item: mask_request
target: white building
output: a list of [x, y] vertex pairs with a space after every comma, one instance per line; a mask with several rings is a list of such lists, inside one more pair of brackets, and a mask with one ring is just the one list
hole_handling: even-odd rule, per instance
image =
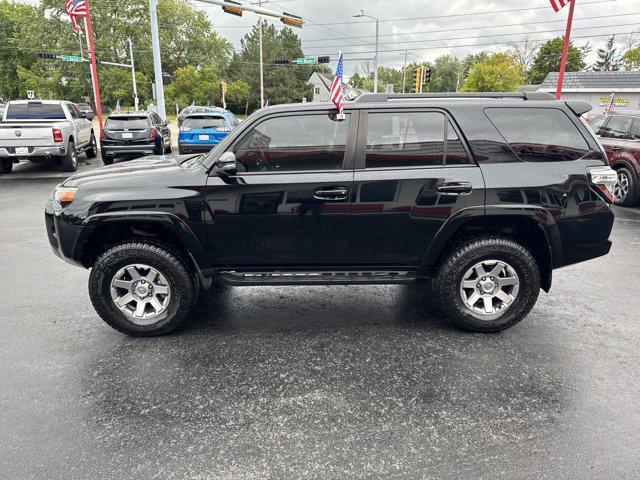
[[[589, 102], [593, 106], [595, 114], [602, 113], [608, 103], [612, 91], [615, 97], [614, 105], [615, 111], [634, 110], [640, 110], [640, 71], [590, 72], [567, 72], [563, 81], [562, 100], [581, 100]], [[551, 72], [540, 86], [539, 90], [555, 94], [558, 78], [558, 72]]]
[[[308, 83], [312, 85], [314, 89], [312, 102], [327, 102], [331, 100], [329, 95], [334, 76], [316, 72], [314, 72], [309, 79]], [[364, 93], [371, 93], [364, 90], [355, 88], [348, 84], [344, 84], [344, 94], [347, 101], [353, 100]]]

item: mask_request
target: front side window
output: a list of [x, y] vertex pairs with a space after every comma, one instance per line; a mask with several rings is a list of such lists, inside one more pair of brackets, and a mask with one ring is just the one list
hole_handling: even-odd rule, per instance
[[569, 161], [581, 158], [589, 152], [589, 146], [577, 127], [562, 110], [550, 108], [486, 108], [485, 113], [518, 157], [525, 161], [535, 162], [546, 161]]
[[442, 165], [444, 160], [445, 116], [437, 112], [378, 112], [380, 113], [368, 113], [366, 155], [365, 168], [410, 167]]
[[640, 140], [640, 117], [636, 117], [629, 132], [629, 139], [632, 140]]
[[605, 127], [600, 129], [600, 136], [605, 138], [609, 138], [624, 139], [628, 138], [628, 133], [630, 128], [633, 121], [633, 117], [623, 116], [612, 116], [609, 120]]
[[334, 121], [326, 114], [315, 115], [295, 115], [269, 118], [248, 131], [232, 149], [238, 162], [242, 164], [248, 172], [332, 170], [342, 169], [351, 115], [346, 115], [346, 121]]
[[588, 123], [590, 127], [596, 135], [601, 135], [600, 131], [603, 125], [605, 124], [609, 117], [607, 117], [603, 115], [596, 117]]

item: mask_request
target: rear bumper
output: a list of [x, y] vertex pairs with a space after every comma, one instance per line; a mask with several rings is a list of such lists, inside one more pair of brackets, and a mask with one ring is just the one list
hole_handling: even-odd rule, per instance
[[65, 145], [59, 145], [55, 146], [47, 146], [27, 147], [29, 151], [27, 154], [16, 154], [15, 147], [0, 147], [0, 158], [4, 159], [9, 158], [17, 160], [22, 158], [39, 157], [54, 157], [67, 155], [66, 154], [67, 149]]
[[155, 154], [155, 144], [139, 144], [117, 145], [101, 145], [101, 150], [104, 155], [117, 157], [115, 156], [142, 155], [151, 155]]
[[186, 153], [196, 153], [207, 152], [216, 147], [218, 143], [201, 144], [187, 143], [179, 143], [179, 151]]

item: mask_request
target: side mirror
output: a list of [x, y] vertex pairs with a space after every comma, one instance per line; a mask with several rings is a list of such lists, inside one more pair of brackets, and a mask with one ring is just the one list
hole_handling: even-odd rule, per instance
[[221, 155], [216, 163], [219, 169], [219, 172], [227, 176], [233, 176], [237, 174], [237, 166], [235, 154], [231, 151], [227, 151]]

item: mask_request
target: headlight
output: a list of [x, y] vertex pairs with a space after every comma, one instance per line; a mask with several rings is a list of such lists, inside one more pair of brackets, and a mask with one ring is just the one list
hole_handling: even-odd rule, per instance
[[77, 187], [68, 187], [58, 186], [54, 189], [52, 197], [55, 203], [62, 207], [63, 207], [71, 203], [74, 199], [77, 191]]

